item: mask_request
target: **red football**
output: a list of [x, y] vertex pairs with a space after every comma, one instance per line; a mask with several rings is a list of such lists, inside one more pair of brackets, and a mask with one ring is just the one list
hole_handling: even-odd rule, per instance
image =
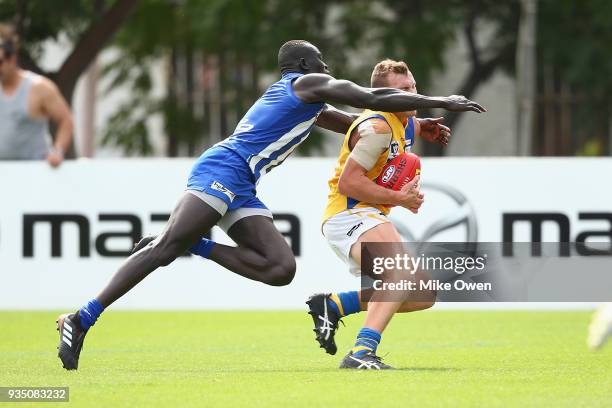
[[[412, 153], [403, 153], [388, 161], [375, 181], [379, 185], [394, 190], [399, 190], [421, 172], [421, 165], [419, 156]], [[388, 207], [392, 207], [392, 205], [387, 205]]]

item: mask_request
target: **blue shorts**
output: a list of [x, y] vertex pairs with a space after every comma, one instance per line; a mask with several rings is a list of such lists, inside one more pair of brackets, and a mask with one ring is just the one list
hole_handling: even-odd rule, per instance
[[268, 209], [256, 196], [256, 181], [247, 163], [235, 152], [223, 146], [214, 146], [202, 154], [196, 162], [193, 167], [188, 180], [187, 189], [199, 191], [216, 197], [226, 202], [229, 212], [242, 208]]

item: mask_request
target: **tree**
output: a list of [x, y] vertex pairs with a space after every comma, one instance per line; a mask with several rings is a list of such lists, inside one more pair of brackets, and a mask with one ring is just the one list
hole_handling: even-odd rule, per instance
[[[450, 27], [459, 28], [458, 32], [463, 36], [468, 46], [470, 67], [456, 89], [448, 92], [473, 98], [478, 89], [490, 79], [496, 71], [501, 70], [513, 74], [520, 7], [517, 1], [501, 2], [493, 0], [474, 0], [469, 2], [460, 2], [450, 1], [445, 4], [451, 11], [451, 17], [457, 24]], [[491, 40], [486, 44], [479, 44], [477, 37], [480, 27], [485, 24], [492, 26]], [[446, 125], [452, 128], [456, 127], [463, 116], [457, 112], [446, 112], [444, 116]], [[429, 155], [442, 155], [445, 151], [438, 145], [424, 144], [425, 153]], [[439, 50], [441, 55], [444, 50]], [[441, 21], [445, 21], [444, 17]]]
[[[223, 0], [195, 1], [150, 0], [140, 4], [130, 24], [121, 29], [115, 44], [123, 51], [117, 61], [106, 69], [114, 86], [129, 86], [134, 90], [132, 99], [119, 108], [106, 132], [105, 141], [125, 148], [128, 152], [146, 154], [151, 152], [146, 125], [147, 118], [155, 114], [163, 115], [168, 140], [167, 155], [195, 154], [199, 147], [211, 145], [228, 135], [244, 112], [259, 95], [262, 77], [271, 82], [276, 76], [276, 50], [287, 39], [304, 38], [320, 46], [335, 76], [366, 84], [373, 65], [381, 59], [388, 57], [405, 60], [417, 78], [419, 91], [427, 94], [435, 70], [452, 69], [452, 60], [446, 68], [445, 51], [455, 43], [457, 34], [462, 36], [468, 46], [469, 68], [456, 89], [446, 92], [472, 97], [498, 71], [514, 76], [520, 9], [520, 1], [474, 0], [467, 2], [456, 0], [382, 0], [375, 2], [364, 0], [315, 2], [304, 0]], [[610, 55], [612, 40], [612, 2], [605, 0], [589, 0], [579, 3], [569, 0], [541, 0], [537, 19], [538, 35], [539, 87], [547, 81], [543, 68], [549, 65], [555, 74], [580, 100], [579, 106], [596, 118], [598, 135], [609, 119], [612, 70]], [[150, 62], [166, 58], [168, 71], [166, 96], [156, 99], [151, 97]], [[445, 115], [447, 125], [456, 127], [463, 115], [450, 112]], [[321, 140], [316, 133], [303, 146], [315, 151]], [[426, 144], [427, 155], [444, 153], [436, 145]], [[485, 25], [492, 34], [484, 39], [479, 34]], [[575, 143], [573, 154], [581, 143]], [[555, 146], [556, 140], [546, 142]]]
[[539, 138], [536, 142], [535, 150], [536, 154], [551, 155], [593, 155], [612, 154], [612, 141], [609, 136], [612, 132], [612, 60], [610, 56], [612, 51], [612, 2], [605, 0], [591, 0], [580, 2], [568, 1], [541, 0], [538, 6], [538, 53], [539, 67], [538, 78], [540, 95], [538, 128]]
[[[108, 9], [103, 1], [81, 1], [73, 0], [65, 1], [61, 8], [52, 2], [36, 2], [25, 0], [17, 0], [0, 3], [0, 20], [7, 21], [13, 20], [24, 45], [19, 56], [22, 64], [25, 68], [52, 78], [56, 83], [68, 101], [70, 101], [77, 81], [96, 56], [125, 22], [137, 4], [139, 0], [117, 0]], [[46, 72], [35, 62], [40, 55], [42, 43], [50, 39], [57, 39], [62, 32], [67, 33], [74, 43], [73, 48], [56, 72]]]
[[[364, 83], [364, 78], [369, 78], [372, 67], [382, 56], [395, 55], [399, 58], [418, 47], [419, 58], [414, 58], [413, 69], [425, 86], [433, 69], [442, 65], [441, 51], [452, 38], [453, 30], [445, 25], [425, 38], [416, 41], [422, 31], [433, 24], [440, 13], [450, 14], [443, 6], [420, 14], [413, 24], [401, 24], [400, 14], [388, 8], [363, 0], [348, 2], [314, 2], [303, 0], [264, 0], [256, 2], [243, 0], [186, 1], [180, 4], [161, 0], [142, 3], [131, 21], [118, 35], [116, 43], [124, 52], [106, 70], [112, 78], [112, 86], [131, 86], [133, 98], [118, 109], [105, 133], [104, 143], [123, 146], [128, 153], [148, 154], [152, 151], [147, 137], [146, 118], [156, 114], [163, 115], [168, 140], [166, 152], [170, 156], [181, 154], [193, 155], [195, 146], [212, 144], [227, 136], [248, 107], [259, 96], [261, 77], [277, 77], [276, 51], [284, 41], [298, 38], [307, 39], [320, 47], [334, 75]], [[167, 95], [153, 102], [150, 98], [150, 61], [165, 55], [168, 62]], [[316, 150], [322, 141], [320, 135], [315, 132], [300, 148], [302, 152]], [[371, 50], [372, 45], [385, 44], [384, 48]], [[401, 27], [398, 32], [390, 33], [390, 27]], [[356, 55], [368, 56], [360, 61]]]
[[[104, 70], [111, 78], [111, 87], [128, 86], [133, 90], [132, 99], [125, 102], [112, 117], [104, 135], [103, 143], [121, 146], [129, 153], [148, 154], [152, 152], [146, 125], [147, 118], [160, 113], [164, 119], [167, 141], [166, 154], [173, 157], [182, 154], [193, 155], [204, 145], [214, 144], [229, 133], [246, 110], [259, 95], [260, 77], [276, 69], [276, 51], [285, 38], [307, 38], [318, 44], [323, 37], [317, 34], [323, 23], [327, 6], [324, 2], [284, 1], [211, 0], [205, 3], [193, 0], [180, 3], [157, 0], [141, 3], [129, 24], [118, 35], [116, 44], [122, 51], [120, 56]], [[151, 64], [162, 57], [167, 60], [167, 94], [161, 98], [151, 98]]]
[[[19, 53], [20, 62], [24, 68], [49, 77], [56, 83], [66, 100], [71, 103], [73, 92], [77, 81], [102, 49], [125, 22], [134, 10], [139, 0], [117, 0], [108, 8], [104, 0], [89, 1], [83, 0], [65, 0], [60, 8], [55, 2], [43, 1], [13, 0], [0, 3], [0, 20], [14, 23], [23, 45]], [[36, 61], [40, 57], [43, 42], [50, 39], [56, 39], [65, 32], [73, 42], [73, 48], [56, 72], [45, 72]]]

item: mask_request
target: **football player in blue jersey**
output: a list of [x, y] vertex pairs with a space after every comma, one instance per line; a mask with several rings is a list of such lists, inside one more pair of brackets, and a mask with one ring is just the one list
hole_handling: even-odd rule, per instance
[[[326, 102], [333, 102], [360, 108], [368, 108], [387, 112], [406, 111], [427, 108], [442, 108], [453, 111], [485, 112], [482, 106], [462, 96], [430, 97], [390, 88], [367, 88], [331, 76], [318, 48], [306, 41], [292, 40], [282, 45], [277, 55], [282, 78], [270, 86], [248, 111], [230, 137], [205, 151], [196, 162], [189, 177], [186, 190], [173, 211], [161, 236], [144, 238], [99, 294], [74, 313], [61, 315], [57, 321], [60, 334], [59, 356], [65, 369], [77, 369], [79, 357], [85, 335], [103, 311], [157, 268], [168, 265], [187, 250], [192, 253], [212, 260], [233, 272], [250, 279], [276, 286], [289, 285], [295, 274], [296, 266], [293, 253], [283, 237], [273, 224], [271, 212], [256, 195], [256, 184], [261, 177], [283, 162], [307, 136], [315, 124], [341, 133], [347, 132], [354, 116], [332, 108]], [[220, 225], [238, 246], [223, 245], [202, 237], [216, 225]], [[413, 189], [404, 193], [407, 207], [418, 199], [419, 192]]]

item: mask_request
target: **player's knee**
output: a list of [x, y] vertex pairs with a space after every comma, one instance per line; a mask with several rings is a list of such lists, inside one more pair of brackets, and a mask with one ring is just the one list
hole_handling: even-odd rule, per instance
[[285, 262], [281, 265], [282, 271], [280, 282], [282, 286], [289, 285], [293, 280], [295, 276], [296, 272], [296, 264], [295, 259], [292, 255], [291, 258]]
[[175, 260], [177, 256], [174, 256], [172, 252], [166, 249], [162, 250], [161, 248], [155, 255], [155, 262], [158, 266], [162, 267], [167, 266]]
[[426, 292], [424, 298], [422, 302], [419, 302], [421, 307], [421, 310], [429, 309], [429, 308], [433, 307], [436, 302], [437, 295], [437, 291], [433, 290], [431, 290]]
[[290, 258], [285, 258], [278, 261], [273, 265], [269, 268], [267, 275], [266, 283], [273, 286], [285, 286], [290, 284], [293, 280], [295, 276], [296, 270], [296, 265], [295, 260], [292, 255]]
[[153, 246], [152, 251], [152, 255], [159, 266], [166, 266], [173, 262], [183, 251], [180, 243], [174, 240], [166, 239], [162, 239], [158, 243]]
[[159, 260], [160, 266], [164, 267], [167, 266], [173, 262], [178, 256], [168, 252], [169, 253], [163, 253], [160, 258]]

